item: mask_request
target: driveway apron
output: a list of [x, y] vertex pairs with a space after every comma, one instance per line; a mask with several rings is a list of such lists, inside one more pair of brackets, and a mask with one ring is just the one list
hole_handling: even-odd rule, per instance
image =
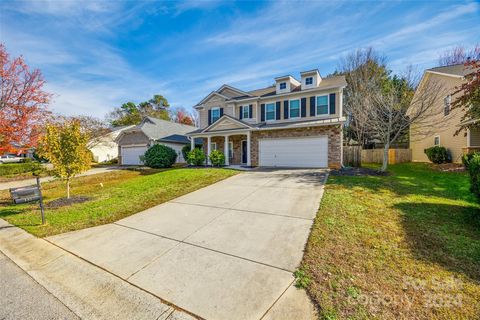
[[303, 255], [303, 250], [323, 193], [323, 185], [326, 178], [326, 171], [315, 169], [296, 170], [261, 170], [243, 173], [126, 218], [115, 223], [54, 236], [47, 239], [65, 249], [141, 288], [204, 319], [309, 319], [314, 317], [314, 310], [304, 292], [293, 287], [293, 271], [298, 267]]

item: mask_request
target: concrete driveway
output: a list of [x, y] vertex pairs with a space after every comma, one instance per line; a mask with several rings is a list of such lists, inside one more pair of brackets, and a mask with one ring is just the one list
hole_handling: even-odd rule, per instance
[[313, 317], [313, 309], [303, 290], [298, 290], [292, 285], [294, 280], [292, 273], [298, 266], [302, 258], [304, 247], [321, 199], [326, 171], [313, 170], [274, 170], [243, 173], [119, 221], [115, 223], [50, 237], [49, 241], [101, 267], [135, 285], [181, 308], [206, 319], [309, 319]]

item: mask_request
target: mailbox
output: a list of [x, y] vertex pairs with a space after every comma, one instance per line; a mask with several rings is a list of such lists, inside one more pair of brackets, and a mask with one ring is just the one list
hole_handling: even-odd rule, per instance
[[14, 204], [19, 204], [36, 201], [39, 201], [40, 209], [41, 211], [42, 225], [45, 224], [45, 216], [44, 211], [42, 194], [41, 189], [40, 179], [37, 175], [36, 180], [37, 184], [35, 185], [17, 188], [11, 188], [9, 191]]

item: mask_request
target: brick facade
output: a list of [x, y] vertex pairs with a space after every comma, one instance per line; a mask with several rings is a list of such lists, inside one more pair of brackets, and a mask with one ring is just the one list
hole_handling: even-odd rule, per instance
[[324, 135], [328, 135], [328, 166], [331, 168], [339, 168], [341, 165], [341, 125], [335, 125], [331, 126], [323, 126], [289, 129], [285, 129], [262, 131], [252, 131], [251, 150], [251, 162], [252, 166], [258, 166], [258, 149], [259, 145], [258, 140], [265, 138], [303, 137]]
[[[330, 126], [322, 126], [301, 128], [289, 129], [267, 130], [252, 131], [251, 136], [251, 166], [258, 166], [258, 157], [259, 139], [272, 138], [299, 137], [304, 137], [324, 135], [328, 135], [328, 166], [331, 168], [339, 168], [341, 165], [341, 142], [341, 125], [332, 125]], [[241, 141], [247, 139], [245, 135], [231, 135], [228, 140], [233, 142], [233, 159], [230, 160], [230, 164], [241, 164]], [[217, 144], [217, 150], [224, 151], [224, 136], [211, 137], [211, 142]], [[204, 152], [207, 153], [207, 139], [203, 138], [203, 144]]]

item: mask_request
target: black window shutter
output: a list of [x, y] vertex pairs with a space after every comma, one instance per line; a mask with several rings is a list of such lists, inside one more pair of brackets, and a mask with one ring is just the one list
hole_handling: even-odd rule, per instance
[[249, 118], [253, 118], [253, 106], [251, 103], [249, 106]]
[[315, 96], [311, 96], [313, 97], [310, 97], [310, 116], [315, 116]]
[[239, 119], [242, 120], [243, 118], [243, 106], [240, 106], [239, 109]]
[[288, 119], [289, 117], [289, 102], [288, 100], [284, 100], [284, 119]]
[[330, 108], [329, 113], [331, 114], [335, 114], [336, 112], [336, 104], [335, 106], [336, 100], [336, 95], [335, 93], [331, 93], [329, 96], [330, 102]]
[[212, 120], [211, 113], [212, 113], [211, 110], [212, 109], [208, 110], [208, 125], [211, 125], [212, 121], [210, 120]]
[[223, 112], [224, 108], [220, 108], [220, 117], [222, 117], [224, 113]]
[[281, 112], [280, 114], [281, 110], [280, 112], [281, 108], [281, 104], [279, 100], [277, 103], [276, 101], [276, 120], [280, 120], [281, 118]]
[[306, 98], [301, 98], [301, 117], [306, 117]]
[[262, 122], [265, 121], [265, 104], [261, 104], [261, 120]]

